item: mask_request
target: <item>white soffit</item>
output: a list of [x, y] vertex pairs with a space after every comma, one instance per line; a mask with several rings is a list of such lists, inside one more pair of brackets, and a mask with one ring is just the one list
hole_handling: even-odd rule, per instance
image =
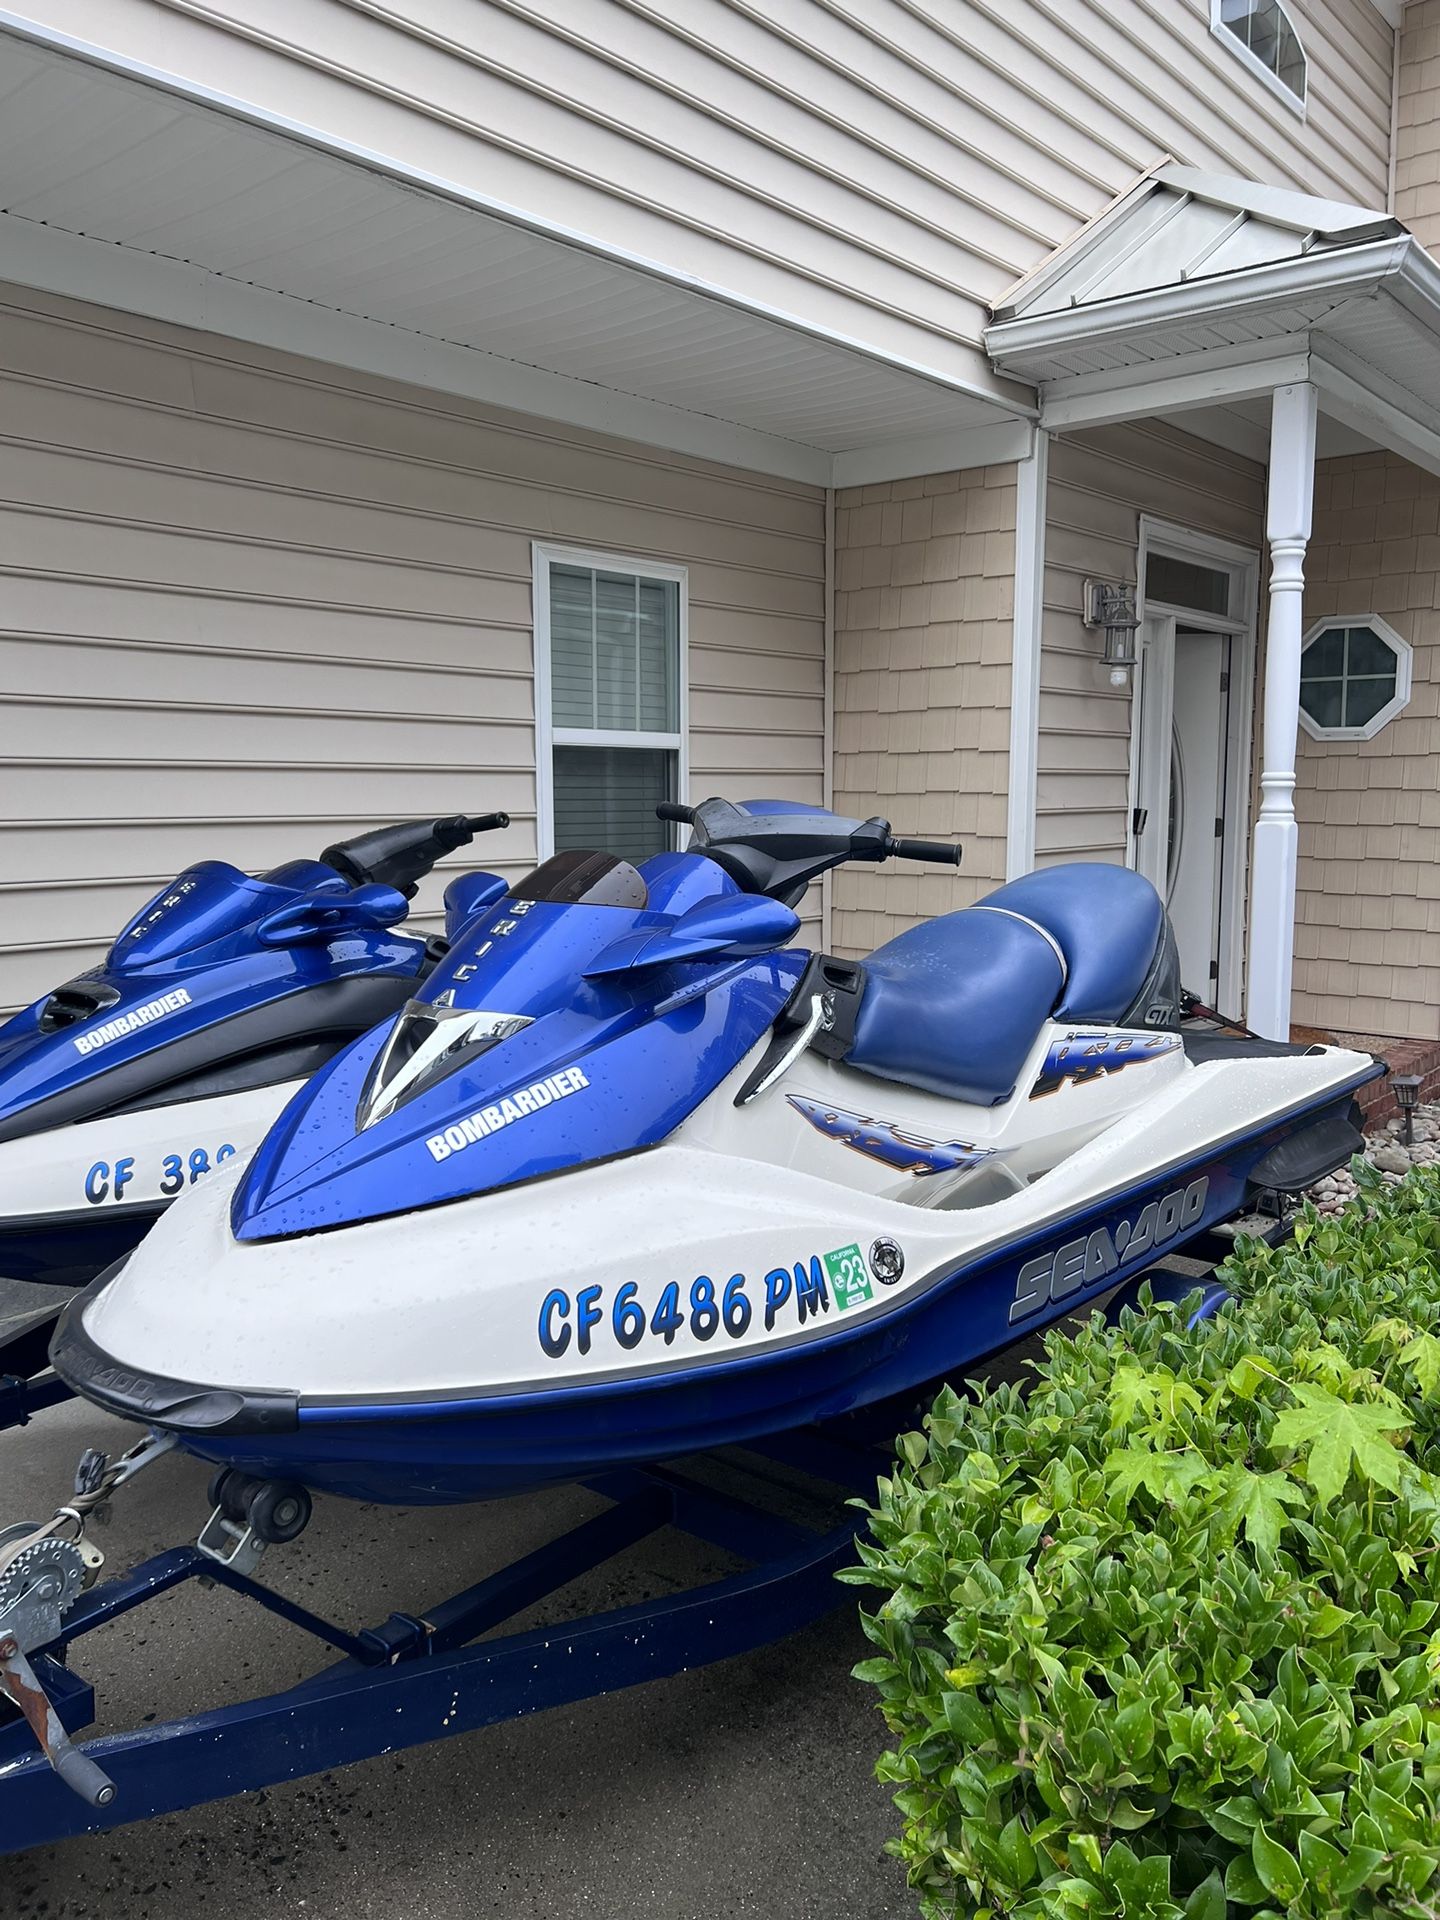
[[432, 188], [248, 119], [149, 76], [138, 77], [31, 37], [14, 17], [0, 36], [0, 277], [455, 390], [497, 404], [823, 484], [841, 461], [846, 484], [904, 462], [909, 445], [945, 446], [944, 465], [962, 464], [968, 435], [1022, 434], [1024, 408], [998, 405], [935, 369], [913, 366], [602, 251], [579, 236], [559, 238]]

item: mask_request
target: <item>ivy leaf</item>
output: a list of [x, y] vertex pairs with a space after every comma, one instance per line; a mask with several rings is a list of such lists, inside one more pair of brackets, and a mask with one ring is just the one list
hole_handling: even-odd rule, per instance
[[1276, 1551], [1282, 1529], [1287, 1519], [1285, 1507], [1304, 1504], [1305, 1495], [1284, 1470], [1254, 1473], [1241, 1463], [1234, 1463], [1218, 1479], [1215, 1512], [1229, 1539], [1233, 1540], [1242, 1525], [1247, 1539], [1253, 1546], [1271, 1553]]
[[1402, 1363], [1412, 1372], [1423, 1395], [1427, 1398], [1434, 1398], [1440, 1388], [1440, 1340], [1430, 1333], [1416, 1333], [1404, 1346], [1401, 1355]]
[[1398, 1489], [1400, 1476], [1398, 1452], [1388, 1437], [1404, 1430], [1407, 1418], [1390, 1407], [1348, 1402], [1316, 1386], [1292, 1383], [1288, 1389], [1302, 1405], [1281, 1411], [1272, 1430], [1271, 1445], [1277, 1448], [1309, 1448], [1303, 1471], [1323, 1503], [1328, 1504], [1342, 1491], [1352, 1467], [1362, 1479], [1373, 1481], [1393, 1491]]
[[1114, 1432], [1124, 1428], [1139, 1414], [1148, 1414], [1154, 1406], [1154, 1392], [1148, 1376], [1140, 1369], [1132, 1365], [1120, 1365], [1115, 1371], [1109, 1390], [1110, 1428]]
[[1105, 1463], [1106, 1478], [1123, 1492], [1128, 1502], [1142, 1485], [1158, 1501], [1181, 1497], [1211, 1470], [1198, 1452], [1189, 1449], [1174, 1453], [1158, 1453], [1143, 1449], [1119, 1449]]

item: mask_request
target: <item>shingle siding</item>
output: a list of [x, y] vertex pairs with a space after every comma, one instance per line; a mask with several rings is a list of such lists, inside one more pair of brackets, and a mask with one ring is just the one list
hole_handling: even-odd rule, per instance
[[1004, 878], [1015, 550], [1016, 476], [1013, 463], [841, 491], [836, 500], [834, 806], [846, 816], [885, 815], [898, 833], [963, 842], [965, 859], [959, 872], [896, 861], [881, 868], [845, 868], [834, 878], [832, 944], [841, 953], [858, 954], [923, 919], [968, 904]]
[[1399, 48], [1398, 102], [1395, 141], [1395, 212], [1433, 252], [1440, 248], [1440, 0], [1416, 0], [1405, 8]]
[[1300, 828], [1294, 1018], [1317, 1027], [1426, 1039], [1440, 1038], [1440, 789], [1435, 775], [1440, 749], [1440, 480], [1393, 455], [1379, 452], [1318, 462], [1313, 536], [1306, 563], [1306, 625], [1325, 615], [1380, 613], [1412, 647], [1412, 699], [1370, 742], [1317, 741], [1300, 731], [1295, 802]]

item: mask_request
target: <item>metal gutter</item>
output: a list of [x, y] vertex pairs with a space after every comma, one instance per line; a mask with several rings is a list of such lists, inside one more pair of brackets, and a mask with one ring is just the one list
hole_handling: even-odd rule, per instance
[[1407, 255], [1423, 251], [1409, 235], [1334, 249], [1318, 249], [1285, 261], [1187, 282], [1174, 282], [1148, 292], [1123, 295], [1063, 311], [1002, 321], [985, 330], [985, 347], [995, 364], [1011, 372], [1028, 356], [1086, 345], [1115, 344], [1129, 336], [1225, 313], [1247, 313], [1320, 295], [1337, 301], [1375, 294], [1386, 280], [1403, 275], [1421, 285], [1434, 284], [1440, 304], [1440, 267], [1429, 261], [1429, 274], [1407, 266]]

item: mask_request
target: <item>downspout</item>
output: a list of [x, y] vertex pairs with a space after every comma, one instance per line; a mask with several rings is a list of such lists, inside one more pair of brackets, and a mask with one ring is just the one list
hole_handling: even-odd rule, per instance
[[1039, 709], [1043, 611], [1049, 435], [1037, 427], [1029, 455], [1017, 463], [1014, 602], [1007, 817], [1006, 880], [1031, 872], [1035, 863]]
[[1386, 211], [1394, 218], [1396, 201], [1401, 68], [1401, 46], [1403, 27], [1398, 26], [1393, 29], [1392, 80], [1391, 91]]

